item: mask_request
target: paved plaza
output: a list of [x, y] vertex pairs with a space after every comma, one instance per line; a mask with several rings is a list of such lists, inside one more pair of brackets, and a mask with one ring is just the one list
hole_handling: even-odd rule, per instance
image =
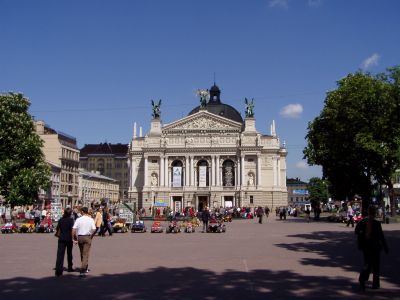
[[[0, 299], [208, 299], [294, 299], [298, 298], [317, 299], [370, 299], [400, 299], [400, 224], [384, 224], [383, 228], [390, 248], [390, 255], [382, 255], [381, 290], [367, 289], [366, 293], [359, 292], [357, 280], [362, 261], [361, 253], [356, 249], [354, 230], [338, 223], [307, 223], [300, 219], [290, 218], [284, 222], [271, 217], [259, 225], [256, 220], [235, 220], [228, 224], [227, 233], [201, 233], [199, 228], [193, 233], [165, 234], [137, 233], [115, 234], [111, 237], [95, 237], [89, 262], [90, 274], [85, 278], [80, 278], [78, 273], [66, 273], [57, 279], [54, 274], [57, 240], [52, 234], [20, 234], [0, 235], [1, 270], [0, 275]], [[80, 263], [78, 247], [74, 246], [74, 266], [78, 267]]]

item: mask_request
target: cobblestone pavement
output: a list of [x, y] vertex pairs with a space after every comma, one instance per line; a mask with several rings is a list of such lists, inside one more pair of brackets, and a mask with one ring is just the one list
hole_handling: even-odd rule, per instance
[[[400, 299], [400, 224], [384, 224], [383, 228], [390, 247], [389, 255], [382, 254], [381, 290], [368, 290], [364, 293], [359, 292], [357, 278], [362, 262], [361, 254], [356, 248], [356, 242], [353, 229], [337, 223], [312, 222], [307, 223], [300, 219], [290, 218], [284, 222], [271, 217], [259, 225], [256, 220], [235, 220], [227, 225], [227, 233], [201, 233], [199, 228], [193, 233], [164, 234], [136, 233], [115, 234], [110, 237], [94, 237], [89, 262], [90, 274], [85, 278], [80, 278], [78, 273], [66, 273], [61, 277], [54, 277], [54, 270], [57, 241], [53, 234], [0, 234], [0, 299], [128, 299], [309, 299], [370, 299]], [[80, 265], [78, 248], [74, 246], [74, 262], [76, 268]]]

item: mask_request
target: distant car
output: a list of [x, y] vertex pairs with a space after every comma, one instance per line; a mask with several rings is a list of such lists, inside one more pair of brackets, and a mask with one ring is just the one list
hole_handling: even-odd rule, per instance
[[147, 229], [144, 223], [145, 222], [140, 220], [138, 221], [137, 221], [132, 225], [131, 230], [132, 233], [138, 232], [142, 232], [143, 233], [147, 231]]
[[154, 221], [151, 227], [151, 233], [161, 233], [163, 232], [163, 228], [160, 221]]
[[1, 231], [3, 234], [14, 233], [18, 231], [18, 228], [15, 224], [11, 223], [7, 223], [1, 227]]
[[181, 232], [181, 227], [177, 221], [176, 220], [172, 220], [169, 224], [167, 228], [166, 229], [166, 233], [177, 233]]
[[35, 225], [33, 220], [26, 220], [25, 223], [22, 223], [19, 228], [19, 232], [22, 233], [30, 233], [35, 232]]
[[125, 223], [125, 222], [121, 220], [117, 220], [113, 225], [112, 228], [114, 233], [118, 233], [119, 232], [124, 233], [128, 232], [128, 228]]
[[226, 232], [226, 225], [223, 223], [224, 222], [215, 218], [211, 218], [209, 222], [209, 226], [208, 227], [207, 232], [215, 233], [219, 233]]

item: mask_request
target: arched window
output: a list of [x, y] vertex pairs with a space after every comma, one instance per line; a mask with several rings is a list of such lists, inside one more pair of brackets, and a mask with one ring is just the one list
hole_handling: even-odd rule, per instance
[[173, 187], [182, 187], [183, 185], [183, 177], [184, 179], [183, 172], [183, 165], [182, 161], [179, 160], [175, 160], [172, 164], [171, 172], [172, 186]]
[[235, 173], [234, 162], [231, 160], [225, 160], [223, 164], [223, 186], [235, 186]]
[[101, 158], [97, 160], [97, 171], [101, 172], [99, 173], [103, 175], [104, 173], [104, 159]]
[[200, 188], [201, 187], [209, 186], [209, 169], [208, 162], [205, 160], [200, 160], [197, 164], [197, 184]]

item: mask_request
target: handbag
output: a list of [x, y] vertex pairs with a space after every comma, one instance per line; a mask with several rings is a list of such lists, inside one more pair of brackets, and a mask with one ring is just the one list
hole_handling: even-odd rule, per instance
[[59, 238], [61, 233], [60, 230], [60, 229], [58, 226], [54, 235], [55, 237]]

